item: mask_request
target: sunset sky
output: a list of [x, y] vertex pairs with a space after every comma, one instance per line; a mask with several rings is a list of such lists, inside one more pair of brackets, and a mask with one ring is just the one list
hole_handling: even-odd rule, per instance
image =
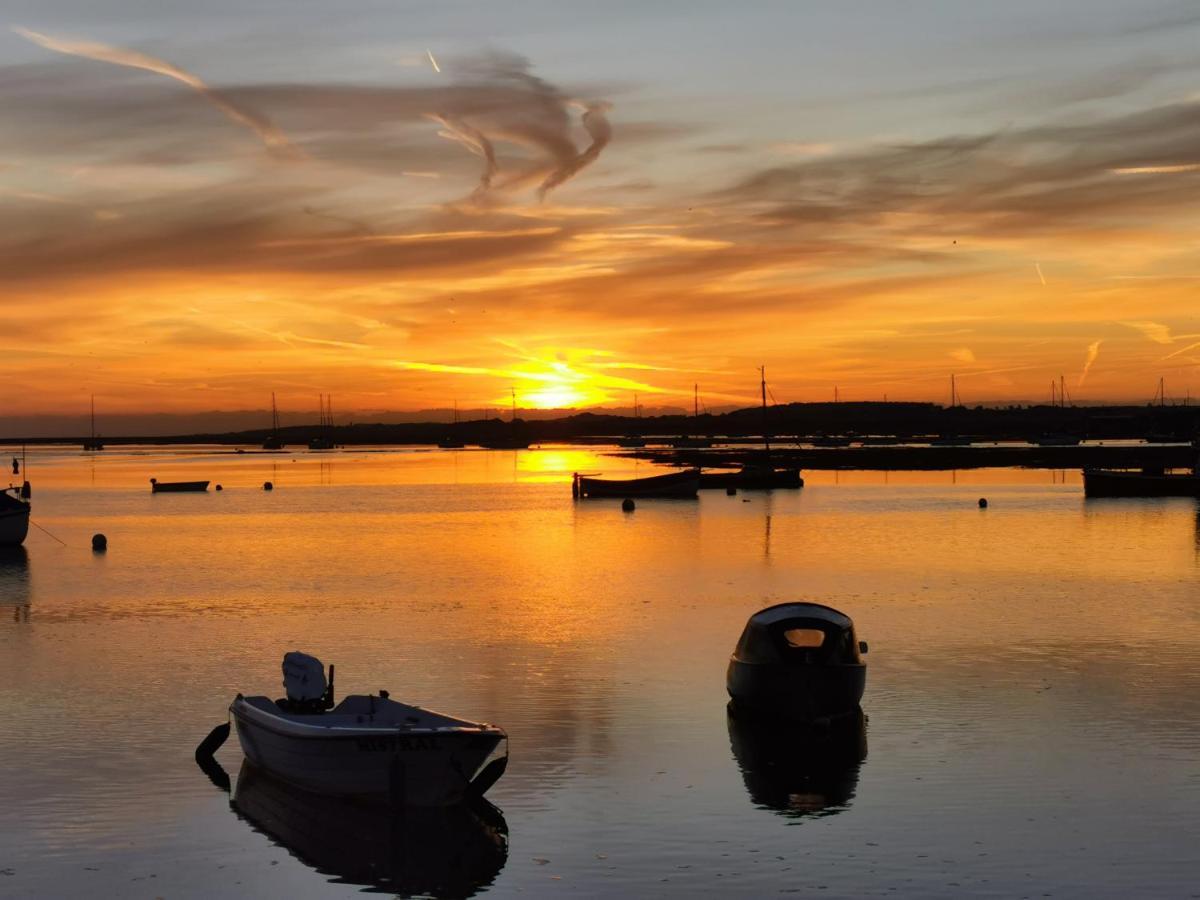
[[523, 407], [626, 406], [689, 406], [694, 382], [710, 407], [753, 401], [763, 363], [776, 400], [903, 399], [948, 401], [951, 372], [965, 401], [1043, 400], [1061, 373], [1073, 398], [1148, 401], [1162, 375], [1170, 398], [1200, 391], [1200, 8], [1173, 0], [781, 2], [409, 2], [9, 0], [0, 37], [0, 251], [6, 415], [85, 411], [89, 393], [112, 412], [261, 409], [275, 390], [283, 406], [315, 408], [317, 393], [333, 393], [340, 411], [507, 406], [511, 385]]

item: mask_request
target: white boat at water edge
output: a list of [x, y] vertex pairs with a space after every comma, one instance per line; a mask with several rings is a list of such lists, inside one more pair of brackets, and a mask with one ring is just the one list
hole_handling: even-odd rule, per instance
[[[501, 728], [449, 716], [391, 700], [384, 690], [378, 695], [351, 695], [333, 706], [333, 666], [327, 684], [321, 662], [303, 653], [288, 653], [284, 660], [286, 699], [276, 701], [264, 696], [237, 697], [229, 708], [244, 753], [252, 763], [283, 780], [317, 793], [389, 802], [394, 805], [448, 806], [482, 794], [502, 775], [507, 763], [507, 735]], [[493, 756], [503, 741], [504, 753]]]
[[20, 488], [12, 487], [0, 492], [0, 547], [20, 546], [27, 536], [29, 525], [31, 508], [30, 497], [31, 492], [29, 482], [25, 481]]

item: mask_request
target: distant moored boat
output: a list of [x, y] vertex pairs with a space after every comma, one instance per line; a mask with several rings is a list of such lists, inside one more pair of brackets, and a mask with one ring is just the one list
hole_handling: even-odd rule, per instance
[[700, 469], [689, 469], [683, 471], [632, 479], [605, 479], [576, 473], [573, 477], [572, 491], [575, 498], [690, 498], [696, 496], [700, 483]]
[[1168, 473], [1160, 469], [1120, 470], [1083, 469], [1083, 476], [1085, 497], [1162, 497], [1175, 496], [1200, 497], [1200, 473]]
[[209, 481], [160, 482], [155, 478], [151, 478], [152, 493], [175, 492], [207, 492]]

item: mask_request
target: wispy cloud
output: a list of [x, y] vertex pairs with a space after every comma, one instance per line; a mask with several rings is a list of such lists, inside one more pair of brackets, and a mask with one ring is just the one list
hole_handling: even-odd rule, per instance
[[12, 30], [23, 38], [52, 51], [151, 72], [171, 78], [190, 87], [232, 121], [249, 129], [273, 152], [281, 156], [296, 157], [300, 154], [283, 133], [266, 117], [241, 105], [232, 102], [197, 76], [165, 61], [142, 53], [95, 42], [60, 39], [15, 25]]
[[1084, 364], [1080, 375], [1077, 382], [1078, 387], [1083, 387], [1086, 379], [1090, 371], [1098, 356], [1103, 339], [1092, 342], [1088, 345]]

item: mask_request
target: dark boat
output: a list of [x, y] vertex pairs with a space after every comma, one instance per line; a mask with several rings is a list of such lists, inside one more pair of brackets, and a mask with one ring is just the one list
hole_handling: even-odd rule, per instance
[[598, 498], [695, 498], [700, 482], [700, 472], [697, 468], [683, 471], [632, 479], [605, 479], [577, 474], [573, 476], [572, 493], [576, 499]]
[[0, 492], [0, 547], [12, 548], [20, 546], [27, 536], [31, 511], [31, 491], [29, 482], [25, 481], [20, 488], [12, 487]]
[[782, 724], [773, 719], [743, 714], [730, 702], [727, 715], [731, 748], [752, 803], [788, 818], [822, 817], [839, 813], [848, 807], [857, 790], [860, 768], [867, 755], [866, 721], [861, 709], [824, 727]]
[[151, 478], [152, 493], [175, 492], [206, 492], [210, 481], [160, 482], [155, 478]]
[[766, 466], [747, 465], [735, 471], [702, 472], [700, 483], [700, 489], [726, 489], [731, 488], [747, 490], [793, 489], [803, 487], [804, 483], [798, 468], [781, 468]]
[[848, 447], [852, 443], [853, 439], [846, 436], [834, 436], [825, 435], [808, 437], [806, 442], [815, 447]]
[[467, 897], [491, 884], [508, 860], [508, 829], [500, 810], [483, 800], [448, 808], [390, 810], [305, 791], [286, 784], [244, 761], [229, 805], [238, 816], [314, 870], [336, 881], [405, 896]]
[[842, 612], [820, 604], [800, 602], [774, 605], [751, 616], [732, 655], [727, 674], [727, 690], [739, 711], [764, 715], [776, 719], [807, 722], [849, 715], [857, 710], [865, 688], [866, 666], [862, 659], [867, 644], [857, 641], [852, 620]]
[[1121, 470], [1083, 469], [1084, 495], [1090, 497], [1166, 497], [1175, 496], [1200, 497], [1200, 473], [1170, 473], [1161, 469]]

